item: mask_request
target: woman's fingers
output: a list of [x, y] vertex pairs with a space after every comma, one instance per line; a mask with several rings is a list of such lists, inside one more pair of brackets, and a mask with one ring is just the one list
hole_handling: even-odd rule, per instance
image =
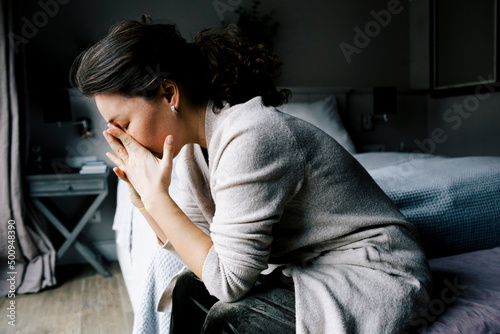
[[122, 180], [130, 184], [130, 183], [124, 172], [120, 168], [116, 167], [114, 167], [113, 170], [116, 175]]
[[163, 151], [162, 164], [166, 165], [167, 163], [171, 168], [171, 164], [174, 158], [174, 138], [172, 135], [168, 135], [165, 140], [164, 143]]
[[[124, 146], [116, 139], [108, 130], [103, 132], [103, 134], [106, 140], [110, 146], [111, 148], [121, 160], [126, 160], [128, 157], [128, 153]], [[108, 155], [108, 156], [116, 165], [116, 162]]]
[[120, 146], [124, 147], [126, 152], [130, 152], [132, 150], [143, 149], [145, 148], [141, 145], [134, 139], [129, 135], [119, 128], [111, 124], [108, 124], [109, 129], [105, 131], [112, 136], [114, 140], [118, 143], [115, 138], [117, 138], [121, 141], [121, 145]]
[[168, 155], [168, 159], [170, 160], [173, 160], [174, 156], [174, 138], [172, 135], [168, 135], [166, 138], [164, 145], [164, 153], [165, 151]]
[[162, 172], [161, 175], [161, 182], [164, 186], [164, 190], [168, 191], [171, 181], [171, 177], [173, 169], [174, 149], [174, 138], [171, 134], [165, 138], [163, 150], [163, 155], [160, 164]]
[[129, 198], [133, 205], [137, 207], [143, 207], [144, 205], [139, 194], [137, 192], [128, 179], [126, 175], [120, 168], [116, 167], [113, 170], [117, 176], [128, 184]]
[[106, 155], [116, 166], [122, 170], [122, 171], [126, 169], [126, 167], [124, 163], [121, 159], [109, 152], [107, 152]]

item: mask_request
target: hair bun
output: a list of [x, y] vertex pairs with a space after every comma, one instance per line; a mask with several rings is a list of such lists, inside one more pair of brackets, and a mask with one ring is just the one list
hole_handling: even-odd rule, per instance
[[289, 90], [277, 90], [275, 82], [281, 73], [282, 62], [263, 44], [255, 42], [242, 36], [239, 27], [234, 24], [230, 24], [220, 29], [211, 29], [202, 31], [195, 36], [194, 41], [207, 61], [210, 96], [214, 103], [214, 107], [222, 108], [224, 101], [232, 105], [246, 102], [256, 96], [262, 96], [265, 105], [277, 106], [286, 103], [290, 94]]

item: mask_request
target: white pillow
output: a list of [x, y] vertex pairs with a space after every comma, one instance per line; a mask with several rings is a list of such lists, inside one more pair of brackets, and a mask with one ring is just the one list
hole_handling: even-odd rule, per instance
[[291, 102], [279, 107], [278, 109], [286, 113], [306, 121], [314, 125], [328, 134], [340, 143], [346, 150], [352, 154], [356, 153], [354, 145], [343, 125], [338, 110], [337, 100], [334, 94], [327, 97], [327, 98], [313, 102], [307, 102], [297, 103]]

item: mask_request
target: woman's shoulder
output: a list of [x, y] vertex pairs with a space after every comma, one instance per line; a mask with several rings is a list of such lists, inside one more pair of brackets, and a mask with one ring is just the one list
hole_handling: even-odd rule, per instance
[[271, 136], [284, 126], [284, 121], [280, 112], [273, 107], [268, 107], [264, 105], [261, 97], [255, 97], [247, 102], [224, 108], [214, 113], [209, 110], [207, 111], [206, 128], [207, 139], [209, 143], [215, 140], [219, 141], [225, 138], [229, 140], [235, 136], [246, 136], [255, 137], [255, 139], [263, 138]]
[[280, 111], [278, 107], [266, 106], [262, 103], [262, 99], [258, 97], [236, 106], [227, 117], [227, 122], [224, 127], [224, 131], [230, 134], [246, 134], [256, 140], [274, 140], [276, 144], [280, 144], [286, 146], [286, 142], [299, 142], [301, 146], [332, 147], [336, 147], [338, 143], [327, 133], [310, 123], [287, 113]]
[[279, 134], [286, 137], [287, 128], [288, 129], [293, 126], [291, 122], [292, 120], [290, 116], [283, 113], [273, 106], [265, 106], [261, 97], [256, 97], [246, 102], [232, 107], [231, 107], [227, 116], [227, 124], [224, 125], [230, 129], [228, 130], [240, 131], [244, 130], [251, 131], [253, 134], [262, 136]]
[[266, 107], [259, 96], [244, 103], [222, 110], [217, 114], [210, 115], [207, 124], [206, 132], [208, 144], [209, 154], [213, 157], [219, 154], [231, 152], [239, 156], [243, 160], [243, 155], [252, 156], [267, 156], [271, 155], [275, 157], [282, 155], [288, 155], [300, 149], [295, 136], [293, 126], [290, 126], [288, 117], [273, 107]]

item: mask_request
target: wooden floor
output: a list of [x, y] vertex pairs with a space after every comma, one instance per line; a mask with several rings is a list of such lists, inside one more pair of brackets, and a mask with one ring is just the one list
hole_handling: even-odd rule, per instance
[[87, 264], [57, 267], [58, 286], [36, 294], [16, 296], [16, 327], [7, 324], [7, 309], [10, 299], [6, 298], [0, 299], [1, 320], [0, 327], [0, 332], [7, 334], [13, 333], [20, 334], [24, 333], [53, 334], [72, 333], [70, 334], [132, 333], [133, 317], [133, 312], [118, 262], [112, 262], [107, 267], [113, 277], [105, 278], [98, 274], [91, 266]]

